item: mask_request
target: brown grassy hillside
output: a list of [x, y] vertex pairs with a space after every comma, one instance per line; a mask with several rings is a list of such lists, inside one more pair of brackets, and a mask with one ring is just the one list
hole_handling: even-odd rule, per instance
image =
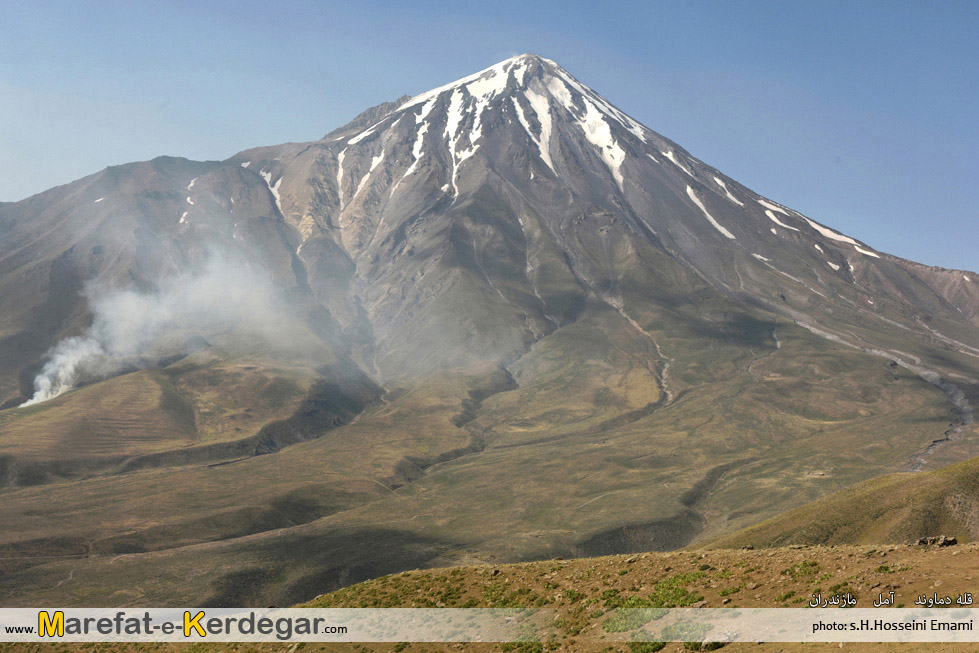
[[[507, 607], [536, 606], [556, 610], [558, 615], [541, 645], [502, 645], [428, 644], [321, 645], [317, 644], [180, 646], [134, 645], [124, 646], [90, 645], [86, 650], [113, 651], [380, 651], [610, 651], [656, 651], [656, 646], [605, 642], [609, 611], [619, 606], [802, 607], [813, 593], [850, 592], [858, 598], [858, 607], [871, 607], [876, 593], [894, 591], [899, 605], [911, 605], [918, 594], [952, 594], [975, 590], [979, 545], [963, 545], [946, 548], [911, 546], [847, 546], [791, 547], [763, 550], [714, 550], [656, 553], [571, 560], [553, 560], [511, 565], [461, 567], [413, 571], [382, 577], [319, 597], [301, 607]], [[876, 645], [844, 644], [845, 651], [971, 651], [970, 645]], [[840, 645], [767, 644], [728, 644], [722, 650], [772, 652], [839, 650]], [[62, 650], [79, 650], [83, 647], [32, 646], [15, 650], [44, 652]], [[682, 644], [666, 644], [661, 651], [692, 650]]]
[[705, 545], [711, 547], [774, 547], [792, 544], [825, 544], [893, 542], [915, 541], [921, 537], [939, 534], [954, 536], [961, 541], [973, 541], [979, 534], [979, 459], [973, 459], [938, 470], [920, 474], [893, 474], [866, 481], [743, 530], [724, 536]]

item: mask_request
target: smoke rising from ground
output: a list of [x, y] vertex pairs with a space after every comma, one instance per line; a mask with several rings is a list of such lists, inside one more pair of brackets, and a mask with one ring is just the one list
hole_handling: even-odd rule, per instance
[[84, 334], [62, 340], [48, 353], [48, 360], [34, 381], [34, 396], [22, 405], [27, 406], [46, 401], [85, 383], [109, 377], [127, 370], [152, 366], [148, 361], [183, 352], [183, 343], [195, 337], [209, 338], [230, 332], [266, 341], [287, 338], [291, 326], [285, 324], [277, 305], [281, 301], [276, 287], [267, 273], [249, 268], [241, 261], [236, 262], [217, 254], [212, 254], [201, 271], [177, 275], [165, 281], [157, 292], [147, 293], [131, 290], [109, 289], [91, 283], [85, 290], [94, 319]]

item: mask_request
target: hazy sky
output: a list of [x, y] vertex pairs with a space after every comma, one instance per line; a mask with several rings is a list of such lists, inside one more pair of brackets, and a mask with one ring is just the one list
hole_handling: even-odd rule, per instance
[[521, 52], [535, 52], [553, 59], [626, 112], [749, 187], [881, 249], [930, 264], [979, 270], [979, 2], [741, 2], [732, 0], [617, 3], [605, 2], [350, 2], [56, 2], [4, 0], [0, 22], [0, 200], [14, 201], [112, 165], [166, 154], [220, 160], [251, 146], [317, 139], [371, 105], [438, 86]]

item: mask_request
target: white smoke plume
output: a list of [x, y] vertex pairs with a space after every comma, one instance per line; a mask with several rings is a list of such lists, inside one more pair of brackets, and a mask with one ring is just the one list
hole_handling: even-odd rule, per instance
[[289, 329], [276, 306], [278, 294], [269, 274], [250, 269], [241, 263], [235, 263], [213, 253], [202, 271], [178, 275], [165, 281], [156, 293], [144, 293], [132, 290], [109, 290], [90, 284], [85, 291], [94, 320], [84, 334], [62, 340], [48, 354], [48, 360], [34, 381], [35, 393], [22, 407], [49, 400], [84, 383], [106, 378], [126, 370], [147, 365], [138, 358], [152, 346], [157, 355], [173, 354], [180, 347], [174, 343], [161, 349], [159, 343], [162, 337], [173, 332], [211, 337], [232, 331], [260, 337], [282, 338]]

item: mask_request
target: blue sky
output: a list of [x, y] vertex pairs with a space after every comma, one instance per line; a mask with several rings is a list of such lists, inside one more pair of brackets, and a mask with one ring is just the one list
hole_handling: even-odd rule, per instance
[[749, 187], [885, 251], [935, 265], [979, 270], [979, 35], [979, 2], [745, 2], [734, 0], [625, 3], [568, 2], [262, 2], [55, 2], [6, 0], [0, 20], [0, 198], [11, 202], [112, 165], [166, 154], [217, 160], [252, 146], [316, 139], [369, 106], [446, 83], [518, 53], [533, 52], [552, 58], [626, 112]]

